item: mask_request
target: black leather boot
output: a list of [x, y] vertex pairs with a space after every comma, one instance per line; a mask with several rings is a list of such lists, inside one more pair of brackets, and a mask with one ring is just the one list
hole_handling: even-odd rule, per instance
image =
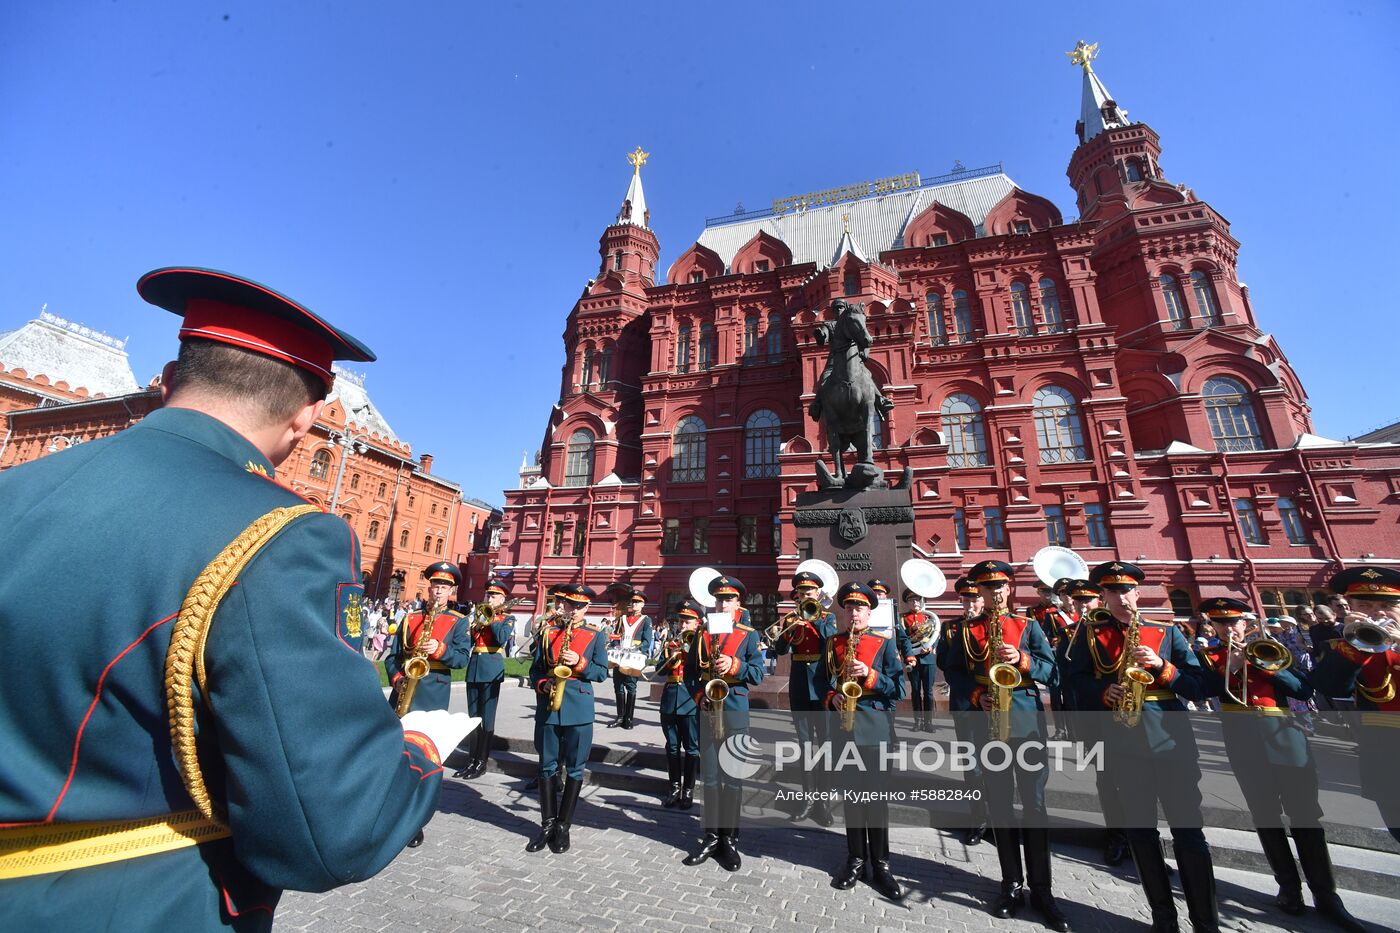
[[1335, 881], [1324, 832], [1321, 828], [1294, 828], [1292, 832], [1298, 851], [1299, 859], [1319, 913], [1330, 920], [1335, 927], [1354, 933], [1362, 933], [1366, 928], [1347, 911], [1336, 891]]
[[972, 825], [965, 831], [963, 841], [966, 846], [975, 846], [982, 842], [987, 833], [987, 815], [985, 801], [977, 799], [970, 802]]
[[526, 845], [526, 851], [531, 853], [540, 851], [549, 844], [554, 834], [556, 823], [556, 799], [553, 780], [547, 777], [539, 779], [541, 814], [541, 831]]
[[704, 834], [700, 846], [683, 860], [683, 864], [687, 866], [695, 866], [701, 864], [715, 854], [719, 843], [718, 831], [707, 830]]
[[814, 777], [810, 772], [802, 771], [800, 775], [802, 790], [799, 805], [790, 818], [795, 823], [809, 818], [812, 814], [815, 802], [813, 798]]
[[871, 870], [871, 884], [879, 894], [891, 900], [900, 901], [905, 897], [905, 891], [892, 873], [889, 862], [889, 831], [887, 826], [879, 828], [870, 828], [866, 830], [868, 841], [868, 857]]
[[866, 830], [862, 827], [849, 825], [845, 828], [848, 847], [848, 856], [845, 866], [833, 876], [831, 886], [839, 890], [848, 890], [854, 887], [863, 876], [868, 853]]
[[1006, 827], [996, 827], [994, 831], [994, 841], [996, 846], [1001, 873], [1001, 892], [991, 911], [993, 916], [1003, 919], [1009, 918], [1017, 912], [1024, 902], [1024, 880], [1018, 829]]
[[1052, 883], [1051, 854], [1048, 828], [1023, 828], [1021, 834], [1025, 857], [1026, 875], [1030, 892], [1030, 906], [1042, 916], [1045, 926], [1060, 933], [1067, 933], [1070, 927], [1067, 919], [1059, 909], [1053, 894]]
[[582, 785], [582, 779], [568, 778], [565, 784], [558, 814], [558, 819], [553, 836], [548, 842], [552, 853], [561, 854], [568, 851], [570, 847], [569, 830]]
[[1129, 857], [1127, 836], [1121, 829], [1107, 828], [1104, 855], [1105, 863], [1110, 866], [1116, 866], [1121, 864]]
[[1301, 888], [1301, 880], [1285, 830], [1277, 827], [1256, 829], [1262, 849], [1279, 889], [1275, 902], [1277, 907], [1285, 913], [1295, 916], [1303, 914], [1305, 909]]
[[482, 732], [477, 751], [471, 770], [468, 775], [469, 779], [479, 778], [485, 773], [494, 739], [494, 731], [486, 730]]
[[608, 724], [608, 728], [615, 727], [621, 725], [625, 714], [625, 698], [620, 686], [614, 683], [615, 715], [614, 719]]
[[682, 780], [682, 792], [678, 807], [683, 810], [690, 810], [693, 805], [695, 781], [699, 757], [688, 755], [684, 757]]
[[424, 842], [424, 832], [421, 828], [407, 844], [407, 848], [417, 848]]
[[664, 808], [675, 808], [682, 800], [682, 761], [680, 755], [667, 752], [668, 775], [670, 780], [670, 794], [663, 802]]
[[735, 845], [736, 839], [732, 829], [720, 829], [718, 833], [718, 843], [713, 856], [716, 862], [727, 871], [736, 872], [742, 865], [742, 858]]
[[453, 772], [453, 777], [467, 779], [474, 777], [474, 772], [477, 767], [482, 730], [478, 729], [469, 735], [465, 741], [465, 747], [459, 745], [457, 750], [467, 755], [468, 761], [463, 767]]
[[1175, 903], [1165, 861], [1159, 839], [1154, 837], [1140, 839], [1129, 835], [1129, 847], [1145, 897], [1153, 917], [1152, 928], [1153, 933], [1175, 933], [1179, 930]]
[[1219, 912], [1213, 864], [1209, 851], [1184, 853], [1178, 848], [1177, 866], [1192, 928], [1195, 933], [1219, 933]]
[[637, 695], [634, 691], [627, 695], [626, 700], [627, 705], [626, 718], [623, 727], [630, 730], [635, 727], [635, 710], [637, 699]]
[[713, 856], [720, 866], [731, 872], [737, 871], [742, 865], [742, 859], [737, 847], [739, 835], [739, 813], [741, 802], [741, 789], [727, 786], [721, 788], [719, 797], [720, 807], [720, 822], [718, 832], [718, 845]]

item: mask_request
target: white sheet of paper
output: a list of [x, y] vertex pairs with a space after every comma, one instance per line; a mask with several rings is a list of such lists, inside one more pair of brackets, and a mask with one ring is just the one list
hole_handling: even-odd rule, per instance
[[733, 614], [726, 612], [712, 612], [707, 614], [707, 631], [711, 634], [730, 634], [733, 630]]
[[461, 741], [481, 724], [481, 719], [462, 712], [453, 713], [443, 710], [413, 710], [399, 720], [405, 732], [414, 731], [426, 735], [438, 749], [440, 760], [444, 760], [457, 748]]
[[888, 631], [893, 628], [894, 620], [894, 605], [892, 600], [887, 598], [880, 598], [877, 605], [873, 610], [870, 617], [869, 628], [876, 630]]

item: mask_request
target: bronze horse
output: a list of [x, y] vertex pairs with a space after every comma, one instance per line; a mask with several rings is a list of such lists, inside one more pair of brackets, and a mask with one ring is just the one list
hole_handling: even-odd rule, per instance
[[[884, 415], [889, 406], [877, 387], [865, 363], [871, 343], [863, 308], [838, 299], [831, 306], [837, 320], [820, 324], [815, 332], [819, 345], [830, 345], [826, 367], [818, 381], [816, 397], [808, 413], [823, 423], [835, 468], [833, 474], [819, 461], [819, 485], [826, 487], [838, 485], [854, 489], [886, 486], [883, 475], [873, 461], [872, 412], [878, 410]], [[854, 446], [856, 457], [852, 470], [846, 471], [843, 462], [843, 453], [848, 445]]]

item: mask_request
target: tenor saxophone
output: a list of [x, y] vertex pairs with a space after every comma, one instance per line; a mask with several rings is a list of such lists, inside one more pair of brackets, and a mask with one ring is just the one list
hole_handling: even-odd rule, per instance
[[840, 724], [843, 731], [851, 732], [854, 728], [856, 712], [859, 698], [864, 694], [863, 686], [854, 678], [853, 665], [857, 657], [863, 629], [856, 629], [851, 632], [847, 642], [846, 651], [842, 666], [840, 681]]
[[[559, 660], [563, 651], [569, 648], [572, 642], [572, 637], [576, 624], [571, 618], [566, 624], [555, 654], [554, 664], [551, 671], [554, 681], [551, 687], [549, 708], [551, 712], [558, 712], [561, 708], [567, 683], [573, 674], [573, 669]], [[543, 637], [547, 637], [547, 632], [542, 632]]]
[[[703, 689], [703, 697], [705, 708], [711, 719], [711, 730], [715, 742], [722, 742], [724, 737], [724, 707], [731, 690], [728, 682], [721, 677], [714, 677], [705, 683]], [[715, 658], [720, 655], [720, 645], [716, 636], [698, 632], [695, 636], [701, 640], [697, 648], [697, 654], [702, 655], [698, 660], [699, 667], [705, 671], [712, 671]], [[708, 657], [704, 656], [706, 646], [709, 650]]]
[[430, 665], [424, 645], [431, 639], [433, 622], [439, 613], [439, 607], [435, 604], [425, 609], [418, 637], [409, 656], [404, 661], [402, 678], [397, 685], [394, 708], [396, 715], [401, 718], [410, 711], [419, 681], [430, 671]]
[[994, 740], [1005, 742], [1010, 734], [1010, 714], [1014, 690], [1020, 687], [1023, 681], [1021, 673], [1013, 664], [995, 661], [1004, 644], [1002, 617], [1003, 608], [999, 595], [994, 593], [988, 609], [988, 639], [987, 643], [988, 677], [992, 694], [992, 708], [990, 712], [989, 729]]
[[1136, 726], [1140, 720], [1147, 686], [1154, 681], [1154, 675], [1131, 660], [1131, 656], [1140, 644], [1140, 632], [1141, 618], [1135, 608], [1131, 613], [1120, 659], [1118, 684], [1123, 688], [1123, 693], [1115, 707], [1114, 716], [1116, 721], [1128, 727]]

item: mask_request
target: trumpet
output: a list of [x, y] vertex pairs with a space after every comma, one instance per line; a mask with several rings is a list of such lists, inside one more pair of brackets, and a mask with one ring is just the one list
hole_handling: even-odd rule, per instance
[[1400, 635], [1391, 621], [1380, 622], [1355, 612], [1347, 614], [1342, 631], [1343, 640], [1357, 650], [1369, 654], [1379, 654], [1391, 650], [1400, 650]]
[[[471, 627], [474, 629], [488, 625], [494, 622], [497, 611], [490, 606], [489, 602], [474, 604], [472, 611], [472, 620]], [[526, 601], [526, 597], [516, 597], [505, 602], [499, 611], [503, 613], [507, 613], [516, 606]]]

